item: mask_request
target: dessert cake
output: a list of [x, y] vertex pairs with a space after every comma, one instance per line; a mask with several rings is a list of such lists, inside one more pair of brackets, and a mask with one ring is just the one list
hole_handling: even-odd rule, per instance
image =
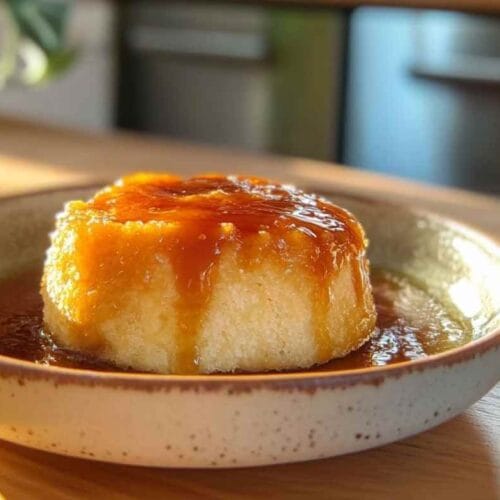
[[91, 353], [100, 358], [135, 370], [178, 374], [302, 369], [345, 355], [365, 342], [373, 331], [376, 317], [369, 278], [365, 235], [360, 223], [348, 211], [289, 185], [282, 185], [252, 177], [208, 175], [185, 179], [166, 174], [139, 173], [124, 178], [100, 191], [89, 201], [70, 201], [58, 216], [45, 264], [41, 288], [44, 302], [44, 322], [56, 342], [62, 346]]

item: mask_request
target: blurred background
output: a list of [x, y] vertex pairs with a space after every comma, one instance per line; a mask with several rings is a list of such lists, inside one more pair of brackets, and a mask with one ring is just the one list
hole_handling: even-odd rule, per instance
[[[81, 0], [55, 2], [69, 6], [60, 23], [66, 44], [75, 50], [56, 57], [53, 78], [7, 78], [0, 90], [0, 115], [95, 131], [122, 129], [235, 148], [326, 160], [432, 183], [462, 187], [498, 195], [500, 191], [500, 18], [436, 11], [367, 7], [345, 10], [258, 6], [250, 4], [196, 2]], [[0, 20], [0, 73], [13, 37], [9, 36], [8, 12]], [[25, 59], [35, 69], [41, 65], [34, 51], [25, 50]], [[29, 5], [30, 1], [9, 0], [6, 6]], [[31, 29], [29, 23], [23, 26], [26, 33]]]

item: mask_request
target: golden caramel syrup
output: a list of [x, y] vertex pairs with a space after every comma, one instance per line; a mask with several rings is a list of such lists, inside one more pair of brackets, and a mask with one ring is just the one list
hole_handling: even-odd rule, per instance
[[[436, 300], [403, 276], [395, 275], [388, 272], [375, 271], [371, 280], [377, 312], [377, 329], [375, 335], [359, 349], [346, 356], [311, 369], [323, 371], [353, 370], [398, 363], [418, 359], [463, 345], [472, 339], [472, 331], [468, 324], [451, 316]], [[42, 301], [39, 292], [40, 272], [36, 271], [0, 282], [0, 354], [40, 364], [103, 371], [129, 371], [99, 360], [91, 355], [58, 347], [43, 329]]]

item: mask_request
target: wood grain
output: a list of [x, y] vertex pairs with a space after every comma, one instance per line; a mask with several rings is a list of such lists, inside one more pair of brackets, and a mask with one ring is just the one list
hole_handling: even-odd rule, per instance
[[[161, 470], [89, 462], [26, 449], [6, 443], [0, 443], [0, 493], [8, 500], [97, 498], [116, 499], [141, 498], [266, 498], [413, 499], [469, 499], [496, 500], [500, 499], [500, 385], [462, 415], [428, 432], [401, 442], [359, 454], [306, 463], [238, 470]], [[491, 233], [500, 236], [500, 200], [467, 192], [426, 186], [332, 165], [302, 159], [261, 156], [170, 141], [125, 135], [96, 136], [52, 128], [45, 128], [17, 121], [0, 120], [0, 195], [81, 182], [108, 179], [126, 171], [141, 169], [166, 169], [188, 174], [197, 171], [216, 171], [262, 174], [318, 190], [334, 190], [402, 202], [454, 216], [484, 228]]]

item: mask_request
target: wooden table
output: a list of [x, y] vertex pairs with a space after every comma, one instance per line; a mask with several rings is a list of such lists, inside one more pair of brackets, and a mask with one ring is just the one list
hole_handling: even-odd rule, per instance
[[[465, 499], [498, 500], [500, 496], [500, 385], [459, 417], [419, 436], [377, 449], [348, 456], [306, 463], [248, 469], [226, 470], [164, 470], [111, 465], [57, 456], [0, 442], [0, 491], [8, 500], [88, 498], [97, 499], [156, 498], [256, 498], [423, 499]], [[260, 156], [169, 141], [121, 135], [95, 136], [63, 130], [44, 128], [20, 122], [0, 120], [0, 194], [12, 194], [17, 192], [107, 178], [135, 169], [168, 169], [188, 174], [197, 171], [216, 171], [261, 174], [282, 180], [295, 182], [309, 188], [352, 192], [427, 208], [462, 219], [500, 237], [500, 200], [462, 191], [431, 187], [337, 166], [301, 159]]]

